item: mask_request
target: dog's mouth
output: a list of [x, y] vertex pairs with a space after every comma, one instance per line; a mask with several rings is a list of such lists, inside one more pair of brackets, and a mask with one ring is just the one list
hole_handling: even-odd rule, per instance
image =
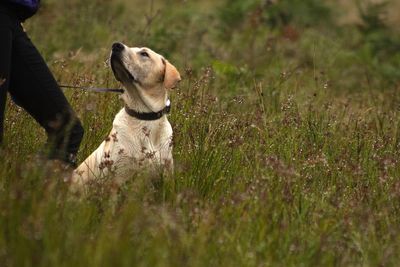
[[111, 68], [113, 72], [115, 77], [118, 81], [122, 83], [126, 82], [133, 83], [140, 83], [124, 65], [119, 55], [118, 55], [113, 52], [110, 59], [111, 64]]

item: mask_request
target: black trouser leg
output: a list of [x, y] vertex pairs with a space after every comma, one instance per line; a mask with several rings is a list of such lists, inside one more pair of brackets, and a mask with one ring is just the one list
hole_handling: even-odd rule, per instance
[[10, 77], [11, 54], [12, 42], [12, 34], [11, 29], [7, 27], [5, 23], [0, 18], [0, 144], [2, 144], [3, 139], [4, 121], [4, 117], [6, 100]]
[[58, 158], [68, 162], [73, 162], [83, 136], [83, 129], [80, 123], [43, 59], [28, 37], [20, 28], [15, 36], [13, 42], [12, 65], [9, 91], [18, 104], [31, 114], [46, 131], [48, 135], [50, 147], [49, 154], [49, 158]]
[[[14, 22], [11, 32], [12, 38], [11, 57], [11, 61], [8, 65], [4, 64], [6, 70], [8, 66], [9, 79], [8, 90], [17, 103], [23, 108], [45, 129], [48, 136], [48, 141], [49, 147], [48, 154], [50, 158], [57, 158], [72, 164], [77, 153], [83, 136], [83, 129], [80, 123], [46, 64], [40, 54], [34, 46], [18, 22]], [[0, 37], [0, 44], [4, 45], [4, 39]], [[2, 102], [4, 97], [0, 96]]]

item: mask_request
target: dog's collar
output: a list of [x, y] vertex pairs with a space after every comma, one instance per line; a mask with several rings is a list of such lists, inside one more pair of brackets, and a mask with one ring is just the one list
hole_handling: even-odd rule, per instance
[[125, 110], [127, 114], [137, 119], [142, 120], [148, 121], [157, 120], [164, 116], [164, 115], [169, 113], [171, 108], [171, 104], [169, 98], [166, 103], [166, 106], [161, 110], [157, 112], [152, 112], [144, 113], [138, 112], [130, 108], [126, 105], [125, 106]]

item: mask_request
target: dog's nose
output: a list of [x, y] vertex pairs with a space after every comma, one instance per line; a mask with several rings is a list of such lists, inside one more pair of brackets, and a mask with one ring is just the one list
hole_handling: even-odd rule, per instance
[[125, 47], [122, 43], [118, 42], [114, 43], [113, 43], [112, 47], [112, 51], [115, 52], [119, 52], [123, 51]]

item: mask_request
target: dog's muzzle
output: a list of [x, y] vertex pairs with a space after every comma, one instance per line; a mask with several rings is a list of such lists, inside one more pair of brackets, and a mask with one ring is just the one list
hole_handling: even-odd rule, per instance
[[113, 43], [112, 48], [112, 52], [114, 53], [118, 53], [122, 52], [125, 48], [125, 47], [122, 43], [118, 42], [114, 42], [116, 43]]
[[129, 82], [140, 84], [140, 83], [132, 74], [129, 70], [127, 70], [121, 59], [122, 53], [125, 49], [125, 46], [121, 43], [116, 42], [112, 46], [112, 50], [110, 60], [111, 64], [111, 68], [113, 72], [116, 79], [122, 83], [128, 81], [124, 80], [124, 75]]

